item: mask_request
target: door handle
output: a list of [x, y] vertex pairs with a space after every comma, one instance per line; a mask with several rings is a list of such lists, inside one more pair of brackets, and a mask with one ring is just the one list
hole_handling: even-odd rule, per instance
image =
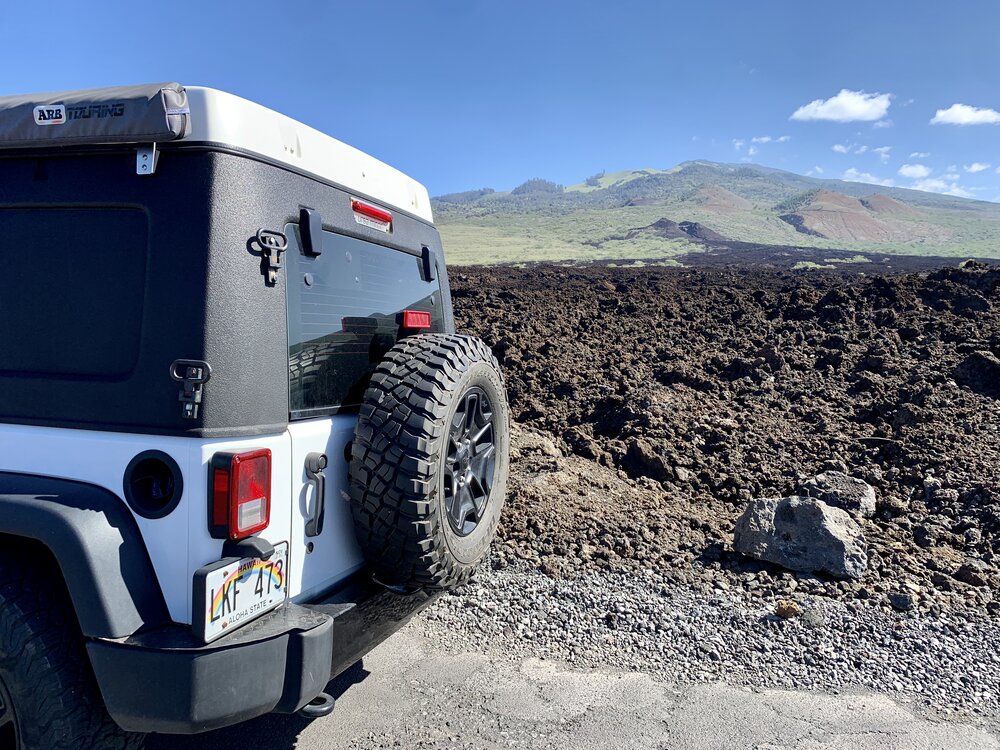
[[306, 521], [305, 532], [307, 537], [319, 536], [322, 532], [324, 516], [325, 492], [325, 477], [324, 470], [327, 466], [328, 460], [325, 454], [313, 452], [307, 455], [305, 461], [305, 470], [309, 482], [315, 485], [315, 500], [312, 516]]

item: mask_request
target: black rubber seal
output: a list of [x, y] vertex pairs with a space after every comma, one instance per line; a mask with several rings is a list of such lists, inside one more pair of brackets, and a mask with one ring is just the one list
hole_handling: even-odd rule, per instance
[[[179, 467], [175, 460], [167, 453], [157, 450], [146, 450], [133, 457], [126, 468], [123, 477], [123, 488], [126, 501], [131, 509], [139, 516], [149, 519], [158, 519], [169, 515], [177, 506], [183, 494], [183, 478]], [[143, 461], [158, 461], [164, 465], [171, 475], [173, 488], [171, 496], [164, 505], [154, 507], [141, 497], [137, 497], [132, 485], [133, 475]]]

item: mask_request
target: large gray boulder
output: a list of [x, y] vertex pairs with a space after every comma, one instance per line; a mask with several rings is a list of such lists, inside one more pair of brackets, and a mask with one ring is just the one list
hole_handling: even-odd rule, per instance
[[802, 489], [808, 496], [818, 499], [829, 505], [870, 518], [874, 516], [876, 511], [876, 493], [874, 488], [866, 482], [839, 471], [825, 471], [804, 482]]
[[782, 498], [765, 498], [752, 501], [735, 525], [734, 548], [739, 552], [750, 557], [780, 565], [791, 570], [806, 572], [822, 572], [840, 578], [861, 579], [867, 565], [866, 543], [861, 528], [845, 510], [832, 507], [814, 498], [793, 496]]

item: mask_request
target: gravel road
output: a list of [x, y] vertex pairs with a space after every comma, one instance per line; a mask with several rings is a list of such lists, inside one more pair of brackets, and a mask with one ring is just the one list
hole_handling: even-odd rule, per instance
[[[358, 749], [395, 748], [589, 748], [779, 749], [1000, 748], [984, 714], [962, 710], [962, 717], [927, 713], [922, 692], [908, 692], [902, 664], [915, 662], [896, 641], [877, 647], [878, 637], [855, 636], [872, 650], [865, 653], [869, 667], [836, 666], [838, 660], [822, 656], [820, 665], [805, 664], [806, 655], [859, 647], [834, 626], [812, 630], [773, 623], [725, 599], [699, 602], [676, 591], [651, 606], [649, 587], [593, 578], [567, 596], [541, 575], [509, 568], [499, 573], [488, 572], [461, 594], [447, 598], [380, 647], [330, 687], [339, 700], [332, 716], [312, 723], [294, 716], [268, 716], [238, 727], [193, 738], [151, 738], [148, 750]], [[922, 626], [915, 622], [906, 628], [907, 640], [916, 646], [937, 638], [942, 654], [975, 656], [969, 635], [923, 634]], [[889, 696], [857, 687], [888, 671], [899, 676], [903, 692]], [[608, 630], [603, 613], [616, 603], [633, 627]], [[826, 686], [822, 691], [768, 689], [793, 682]], [[555, 625], [557, 612], [570, 613], [575, 626]], [[770, 641], [775, 647], [765, 655], [749, 644]], [[641, 627], [666, 619], [666, 631]]]
[[450, 650], [461, 650], [471, 643], [494, 657], [514, 654], [524, 658], [542, 656], [582, 667], [636, 670], [679, 684], [700, 684], [721, 679], [733, 685], [759, 688], [802, 688], [830, 691], [864, 689], [888, 694], [938, 718], [953, 716], [984, 726], [1000, 728], [1000, 626], [991, 622], [966, 620], [963, 616], [930, 617], [888, 610], [874, 602], [845, 602], [814, 596], [797, 597], [804, 613], [788, 621], [774, 615], [774, 602], [768, 604], [741, 590], [716, 589], [707, 596], [703, 587], [677, 585], [653, 570], [583, 574], [571, 580], [554, 580], [521, 564], [498, 570], [486, 569], [461, 591], [445, 597], [424, 615], [430, 637]]

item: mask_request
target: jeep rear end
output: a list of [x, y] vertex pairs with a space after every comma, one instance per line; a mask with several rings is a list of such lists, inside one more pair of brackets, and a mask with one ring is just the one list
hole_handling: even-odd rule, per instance
[[225, 726], [269, 711], [327, 714], [326, 682], [403, 624], [441, 589], [460, 581], [482, 556], [496, 523], [471, 536], [506, 471], [506, 405], [501, 386], [470, 385], [467, 407], [442, 405], [431, 417], [460, 423], [468, 446], [424, 455], [441, 463], [453, 539], [476, 540], [468, 553], [455, 541], [458, 567], [446, 576], [429, 556], [440, 544], [419, 542], [424, 553], [410, 578], [380, 566], [363, 510], [384, 459], [372, 460], [372, 378], [392, 377], [402, 346], [433, 363], [453, 350], [474, 365], [485, 356], [454, 335], [446, 268], [425, 189], [404, 175], [316, 131], [250, 102], [212, 90], [167, 85], [0, 99], [0, 224], [5, 246], [0, 294], [0, 532], [44, 544], [61, 568], [110, 717], [124, 730], [189, 733]]

